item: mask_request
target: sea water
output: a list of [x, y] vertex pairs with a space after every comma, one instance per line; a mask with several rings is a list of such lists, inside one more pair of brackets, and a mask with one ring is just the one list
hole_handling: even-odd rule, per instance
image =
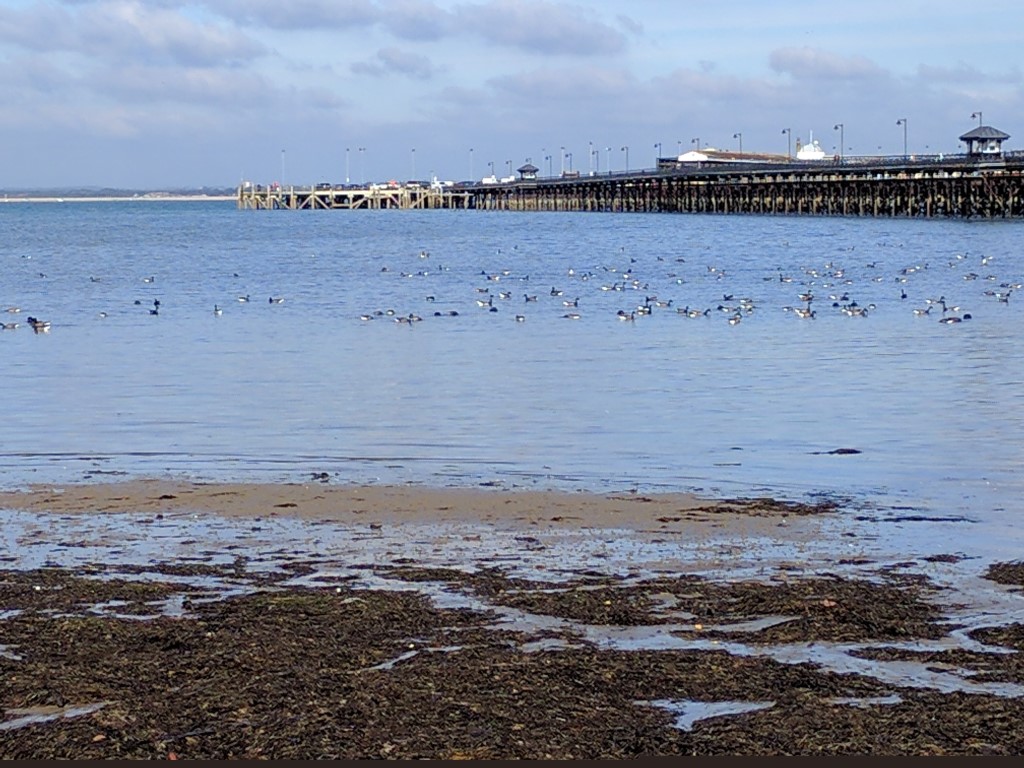
[[[0, 321], [20, 326], [0, 333], [4, 394], [0, 412], [0, 482], [4, 487], [129, 476], [177, 476], [217, 480], [295, 480], [326, 471], [334, 481], [604, 490], [691, 491], [722, 496], [768, 495], [798, 499], [824, 494], [981, 527], [994, 544], [1020, 552], [1016, 523], [1024, 507], [1024, 400], [1022, 224], [1015, 222], [753, 216], [445, 211], [241, 211], [231, 202], [73, 202], [0, 205]], [[34, 334], [26, 317], [50, 321], [50, 331]]]

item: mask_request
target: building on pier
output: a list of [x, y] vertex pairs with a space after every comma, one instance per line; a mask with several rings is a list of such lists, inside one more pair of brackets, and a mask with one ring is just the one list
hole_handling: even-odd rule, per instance
[[990, 156], [1002, 154], [1002, 142], [1008, 139], [1009, 135], [991, 126], [979, 126], [959, 137], [961, 142], [966, 143], [968, 155], [977, 155]]
[[527, 163], [516, 170], [520, 177], [520, 181], [536, 180], [539, 169], [530, 163]]

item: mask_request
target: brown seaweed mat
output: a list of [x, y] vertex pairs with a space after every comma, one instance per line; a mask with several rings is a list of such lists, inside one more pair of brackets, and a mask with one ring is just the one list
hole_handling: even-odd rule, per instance
[[[394, 589], [288, 585], [285, 574], [248, 574], [242, 561], [232, 566], [165, 566], [162, 573], [139, 582], [129, 567], [97, 577], [58, 568], [0, 572], [0, 758], [171, 759], [175, 758], [624, 758], [644, 755], [1021, 754], [1024, 750], [1024, 698], [898, 686], [859, 674], [830, 671], [812, 663], [783, 663], [767, 655], [728, 653], [726, 634], [713, 627], [774, 614], [788, 618], [745, 636], [745, 644], [872, 640], [870, 653], [913, 654], [885, 643], [942, 637], [953, 630], [922, 595], [928, 584], [913, 580], [877, 582], [824, 578], [767, 583], [714, 583], [693, 577], [624, 583], [605, 575], [552, 586], [508, 578], [496, 570], [470, 573], [445, 569], [381, 568]], [[683, 650], [618, 650], [602, 647], [572, 628], [599, 625], [624, 628], [663, 623], [667, 604], [679, 616], [692, 616], [692, 633], [706, 632], [707, 645]], [[961, 660], [993, 679], [1024, 683], [1024, 670], [1012, 651], [1024, 646], [1020, 625], [987, 632], [982, 641], [1001, 646], [1002, 653], [975, 653]], [[486, 601], [493, 609], [442, 608], [414, 586], [428, 580]], [[542, 629], [495, 621], [497, 605], [563, 621]], [[173, 578], [208, 575], [238, 582], [239, 590], [226, 596]]]

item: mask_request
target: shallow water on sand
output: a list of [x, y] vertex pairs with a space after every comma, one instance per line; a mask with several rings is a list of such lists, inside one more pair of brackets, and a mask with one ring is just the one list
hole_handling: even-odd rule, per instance
[[[820, 493], [851, 497], [884, 507], [897, 535], [948, 537], [953, 549], [969, 537], [997, 552], [1020, 552], [1017, 520], [1023, 510], [1024, 359], [1018, 349], [1022, 319], [1019, 223], [720, 216], [457, 212], [242, 212], [231, 203], [121, 203], [10, 204], [0, 207], [0, 309], [22, 308], [0, 317], [21, 327], [0, 332], [6, 389], [0, 475], [4, 487], [115, 476], [177, 474], [206, 479], [278, 480], [326, 472], [339, 481], [605, 489], [692, 490], [715, 495], [768, 494], [794, 498]], [[48, 333], [32, 333], [28, 315], [52, 322]]]

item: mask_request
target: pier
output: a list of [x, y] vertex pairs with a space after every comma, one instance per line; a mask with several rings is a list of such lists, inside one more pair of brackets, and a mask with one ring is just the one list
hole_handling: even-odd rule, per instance
[[463, 182], [457, 184], [338, 186], [322, 184], [305, 187], [264, 187], [248, 184], [239, 185], [237, 203], [240, 209], [341, 210], [382, 209], [460, 209], [506, 211], [549, 211], [762, 214], [782, 215], [1010, 219], [1024, 218], [1024, 151], [993, 156], [965, 155], [806, 161], [782, 160], [763, 162], [724, 159], [705, 162], [680, 162], [675, 158], [661, 159], [657, 168], [567, 177], [522, 176], [511, 181]]

